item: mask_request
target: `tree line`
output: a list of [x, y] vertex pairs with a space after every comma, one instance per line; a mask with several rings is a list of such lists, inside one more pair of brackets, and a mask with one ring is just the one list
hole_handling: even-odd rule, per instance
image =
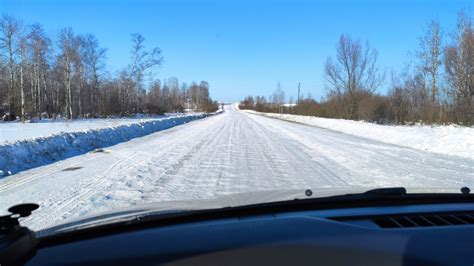
[[[419, 47], [414, 52], [414, 62], [408, 62], [406, 69], [399, 73], [392, 72], [389, 76], [380, 66], [377, 49], [371, 48], [368, 42], [364, 43], [346, 34], [341, 34], [336, 50], [336, 56], [327, 58], [324, 67], [324, 74], [328, 94], [318, 103], [311, 96], [295, 100], [297, 105], [281, 106], [285, 99], [284, 93], [279, 86], [273, 95], [268, 100], [263, 96], [247, 96], [240, 104], [241, 108], [269, 112], [279, 112], [335, 118], [362, 120], [380, 123], [392, 123], [401, 124], [417, 122], [428, 123], [455, 123], [467, 125], [474, 125], [474, 33], [473, 18], [460, 10], [455, 30], [449, 34], [444, 34], [439, 22], [434, 20], [429, 22], [419, 40]], [[386, 84], [390, 84], [387, 93], [381, 95], [380, 90]]]
[[[192, 109], [198, 111], [215, 111], [218, 105], [209, 97], [209, 83], [205, 81], [198, 83], [193, 82], [189, 85], [180, 82], [174, 77], [161, 81], [152, 77], [155, 69], [163, 64], [162, 52], [158, 46], [148, 50], [145, 45], [145, 38], [139, 33], [131, 34], [131, 44], [130, 63], [117, 74], [111, 74], [106, 68], [106, 49], [102, 48], [94, 34], [77, 34], [70, 28], [64, 28], [55, 36], [49, 36], [41, 24], [25, 25], [23, 21], [12, 16], [3, 15], [0, 20], [0, 116], [7, 120], [19, 117], [23, 120], [43, 117], [54, 118], [59, 116], [70, 118], [116, 116], [125, 116], [137, 113], [161, 114], [167, 112], [181, 112], [185, 109]], [[145, 81], [148, 77], [151, 81]]]

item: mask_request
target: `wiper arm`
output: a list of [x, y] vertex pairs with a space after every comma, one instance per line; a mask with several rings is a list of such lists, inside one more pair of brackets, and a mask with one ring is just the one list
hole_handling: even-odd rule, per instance
[[407, 193], [406, 189], [403, 187], [391, 187], [389, 188], [381, 188], [369, 190], [361, 194], [371, 195], [392, 196], [405, 196]]
[[[378, 195], [392, 195], [405, 196], [407, 193], [406, 189], [403, 187], [391, 187], [387, 188], [380, 188], [366, 191], [366, 192], [362, 194]], [[468, 187], [462, 187], [460, 190], [463, 195], [469, 195], [470, 193], [470, 188]]]
[[348, 194], [332, 196], [324, 198], [313, 198], [316, 200], [320, 199], [341, 200], [370, 200], [397, 199], [401, 200], [419, 198], [417, 199], [432, 197], [440, 197], [445, 198], [456, 197], [471, 197], [474, 195], [470, 193], [470, 189], [467, 187], [462, 187], [460, 190], [461, 194], [453, 193], [407, 193], [407, 190], [403, 187], [388, 187], [386, 188], [381, 188], [373, 189], [366, 191], [362, 193]]

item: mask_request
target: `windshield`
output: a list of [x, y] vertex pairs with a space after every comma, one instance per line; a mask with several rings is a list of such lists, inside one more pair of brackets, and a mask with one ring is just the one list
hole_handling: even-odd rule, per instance
[[165, 211], [216, 208], [297, 198], [330, 196], [389, 187], [405, 187], [409, 191], [438, 192], [443, 191], [460, 192], [461, 187], [474, 187], [474, 1], [446, 1], [341, 1], [238, 1], [166, 1], [130, 0], [108, 1], [0, 0], [0, 214], [5, 214], [8, 207], [21, 203], [36, 203], [41, 207], [21, 222], [34, 230], [47, 229], [69, 221], [104, 213], [127, 213], [123, 208]]

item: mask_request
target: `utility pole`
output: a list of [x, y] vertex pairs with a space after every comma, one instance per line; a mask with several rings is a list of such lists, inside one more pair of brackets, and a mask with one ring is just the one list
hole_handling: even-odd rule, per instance
[[300, 96], [300, 85], [302, 84], [298, 83], [298, 93], [297, 102], [297, 106], [299, 104]]

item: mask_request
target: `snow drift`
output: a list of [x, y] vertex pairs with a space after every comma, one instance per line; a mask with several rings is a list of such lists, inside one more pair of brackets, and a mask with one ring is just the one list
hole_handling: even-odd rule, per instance
[[0, 145], [2, 145], [6, 142], [14, 143], [13, 142], [32, 138], [45, 137], [55, 134], [70, 132], [78, 132], [86, 130], [91, 130], [117, 126], [141, 122], [151, 121], [159, 119], [173, 117], [179, 115], [175, 114], [176, 115], [164, 115], [152, 117], [138, 117], [116, 118], [112, 117], [108, 118], [83, 118], [71, 120], [61, 118], [36, 120], [23, 123], [19, 121], [11, 122], [4, 122], [0, 121]]
[[113, 145], [169, 128], [220, 113], [220, 111], [208, 114], [202, 113], [192, 114], [138, 122], [128, 124], [96, 129], [90, 129], [77, 132], [66, 132], [55, 134], [45, 137], [40, 137], [15, 141], [11, 143], [8, 142], [0, 144], [0, 177], [12, 174], [74, 156], [82, 154], [101, 148]]
[[411, 126], [391, 125], [379, 125], [362, 121], [356, 121], [340, 119], [333, 119], [309, 116], [285, 114], [266, 113], [262, 113], [249, 110], [245, 112], [263, 115], [269, 117], [276, 118], [288, 121], [301, 123], [328, 129], [352, 135], [376, 140], [388, 143], [441, 154], [457, 156], [474, 159], [474, 128], [454, 125], [441, 126], [415, 125]]

